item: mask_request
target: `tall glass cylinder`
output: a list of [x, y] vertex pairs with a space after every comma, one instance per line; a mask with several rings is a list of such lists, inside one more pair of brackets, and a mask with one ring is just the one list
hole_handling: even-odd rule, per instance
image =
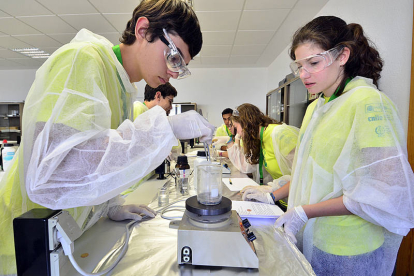
[[216, 164], [211, 164], [207, 165], [201, 165], [197, 166], [197, 199], [200, 204], [209, 205], [215, 205], [220, 203], [222, 198], [222, 173], [221, 166]]

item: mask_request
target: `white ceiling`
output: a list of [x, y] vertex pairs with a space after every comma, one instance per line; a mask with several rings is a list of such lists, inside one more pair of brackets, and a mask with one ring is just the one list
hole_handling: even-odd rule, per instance
[[[291, 37], [296, 29], [314, 17], [329, 0], [193, 0], [195, 10], [200, 22], [204, 40], [203, 47], [199, 55], [189, 65], [194, 68], [218, 67], [222, 68], [233, 67], [267, 67], [289, 45]], [[33, 59], [9, 50], [15, 48], [36, 47], [50, 54], [64, 44], [68, 43], [82, 27], [107, 37], [113, 44], [119, 44], [119, 38], [139, 1], [135, 0], [6, 0], [0, 0], [0, 70], [27, 69], [38, 69], [45, 59]]]

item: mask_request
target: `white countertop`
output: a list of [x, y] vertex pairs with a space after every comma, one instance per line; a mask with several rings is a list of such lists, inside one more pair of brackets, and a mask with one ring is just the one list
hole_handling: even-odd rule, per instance
[[[162, 273], [155, 275], [195, 275], [196, 270], [192, 271], [192, 266], [181, 266], [177, 264], [176, 257], [177, 230], [168, 228], [169, 221], [162, 219], [159, 215], [154, 219], [134, 224], [128, 251], [124, 258], [110, 274], [115, 275], [124, 275], [128, 269], [142, 271], [143, 267], [150, 269], [152, 261], [157, 261], [157, 266], [163, 269]], [[105, 256], [113, 253], [115, 248], [124, 242], [125, 227], [130, 221], [115, 222], [107, 218], [103, 217], [80, 237], [75, 243], [74, 257], [82, 269], [90, 273], [95, 270]], [[163, 180], [158, 180], [156, 174], [148, 180], [144, 182], [133, 192], [125, 198], [125, 204], [143, 204], [147, 205], [151, 203], [150, 207], [154, 208], [157, 204], [157, 192], [167, 181], [171, 181], [172, 190], [174, 186], [171, 176]], [[296, 275], [305, 275], [302, 270], [303, 263], [308, 263], [300, 252], [288, 255], [293, 260], [286, 260], [286, 255], [276, 251], [272, 242], [275, 238], [278, 244], [286, 241], [281, 233], [277, 239], [277, 233], [268, 235], [268, 240], [265, 244], [257, 243], [264, 255], [269, 255], [281, 256], [279, 262], [293, 262], [290, 266], [299, 270], [292, 273]], [[67, 276], [80, 275], [74, 268], [66, 256], [62, 256], [60, 263], [60, 275]], [[223, 177], [248, 177], [235, 169], [227, 159], [226, 163], [231, 166], [231, 174], [223, 174]], [[261, 259], [261, 272], [266, 272], [269, 268], [273, 271], [277, 263], [266, 266], [266, 261]], [[245, 271], [249, 274], [258, 275], [257, 271]], [[272, 225], [275, 221], [271, 221], [268, 227], [273, 231]], [[189, 163], [192, 164], [194, 157], [189, 157]], [[203, 150], [199, 148], [195, 148], [190, 151]], [[225, 275], [234, 275], [231, 268], [230, 273]], [[143, 275], [135, 271], [133, 275]], [[185, 274], [183, 270], [191, 270], [186, 272], [192, 274]], [[5, 173], [0, 172], [0, 179]], [[170, 196], [170, 203], [175, 199]], [[87, 257], [80, 257], [87, 252]], [[256, 222], [263, 224], [263, 220]], [[167, 259], [167, 263], [162, 262]]]

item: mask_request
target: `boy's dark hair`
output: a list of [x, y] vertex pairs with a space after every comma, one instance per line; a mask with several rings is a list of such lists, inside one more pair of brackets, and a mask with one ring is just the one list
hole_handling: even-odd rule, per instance
[[138, 18], [145, 17], [149, 20], [149, 26], [146, 32], [146, 38], [149, 42], [153, 42], [159, 37], [164, 35], [163, 28], [169, 33], [180, 36], [184, 42], [188, 45], [191, 58], [192, 58], [200, 52], [202, 45], [202, 35], [197, 17], [193, 9], [188, 4], [181, 0], [143, 0], [135, 9], [133, 12], [132, 19], [129, 20], [120, 40], [123, 44], [130, 45], [136, 41], [135, 32], [135, 28]]
[[231, 108], [227, 108], [222, 111], [222, 116], [226, 114], [231, 114], [232, 116], [233, 110]]
[[162, 97], [164, 98], [168, 96], [171, 96], [176, 97], [177, 95], [177, 91], [170, 83], [166, 83], [166, 84], [161, 85], [156, 88], [149, 87], [148, 83], [145, 87], [144, 100], [146, 101], [150, 101], [155, 99], [155, 96], [158, 91], [161, 92]]

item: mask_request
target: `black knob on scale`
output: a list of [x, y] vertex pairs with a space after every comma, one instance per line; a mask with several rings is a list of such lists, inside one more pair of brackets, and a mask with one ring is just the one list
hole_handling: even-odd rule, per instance
[[245, 229], [249, 228], [251, 225], [247, 218], [245, 219], [244, 220], [243, 218], [242, 223]]
[[254, 241], [256, 238], [256, 237], [253, 232], [249, 232], [251, 233], [247, 233], [247, 237], [250, 241]]

